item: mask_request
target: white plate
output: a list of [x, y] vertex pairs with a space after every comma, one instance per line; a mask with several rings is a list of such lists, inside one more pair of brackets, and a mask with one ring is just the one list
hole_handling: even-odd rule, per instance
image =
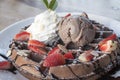
[[[33, 22], [34, 18], [32, 18], [34, 17], [30, 18], [17, 22], [16, 23], [9, 26], [5, 29], [0, 32], [0, 53], [2, 48], [2, 52], [5, 54], [9, 47], [9, 44], [15, 34], [19, 32], [21, 29], [22, 28], [26, 26], [31, 24]], [[108, 27], [114, 30], [117, 35], [120, 36], [120, 22], [117, 21], [112, 19], [100, 16], [89, 14], [88, 13], [89, 18], [93, 20], [95, 20], [100, 23], [103, 24]], [[64, 16], [68, 13], [60, 13], [57, 15]], [[76, 15], [80, 14], [82, 13], [73, 13], [71, 14]], [[13, 77], [11, 77], [8, 79], [11, 80], [16, 80], [16, 79], [9, 79], [11, 78]], [[1, 80], [8, 80], [6, 78], [2, 79], [0, 79]], [[0, 70], [0, 76], [2, 73]], [[8, 73], [5, 74], [7, 74], [9, 75], [10, 74], [12, 74], [10, 73], [8, 74]], [[18, 77], [17, 80], [20, 80], [18, 79]], [[23, 79], [22, 79], [21, 80], [25, 80]], [[1, 78], [1, 76], [0, 77]]]

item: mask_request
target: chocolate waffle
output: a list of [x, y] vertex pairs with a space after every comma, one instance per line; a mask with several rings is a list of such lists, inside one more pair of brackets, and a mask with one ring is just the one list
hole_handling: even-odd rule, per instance
[[[87, 44], [76, 49], [69, 49], [69, 46], [63, 46], [62, 47], [63, 43], [59, 37], [54, 46], [55, 46], [58, 44], [60, 44], [59, 48], [64, 52], [65, 50], [62, 49], [67, 49], [67, 51], [72, 51], [74, 56], [74, 59], [68, 59], [64, 65], [53, 66], [48, 68], [43, 66], [43, 63], [45, 59], [47, 54], [43, 55], [37, 54], [36, 52], [29, 50], [28, 46], [27, 48], [28, 42], [29, 41], [19, 41], [13, 40], [13, 41], [10, 45], [10, 50], [8, 51], [8, 55], [11, 60], [13, 64], [21, 74], [22, 74], [26, 77], [31, 80], [40, 80], [46, 79], [50, 80], [54, 79], [59, 80], [95, 80], [102, 77], [102, 76], [106, 74], [114, 68], [120, 64], [120, 48], [119, 39], [117, 38], [114, 40], [117, 42], [117, 46], [115, 50], [109, 52], [108, 50], [107, 52], [99, 50], [99, 43], [106, 38], [114, 34], [114, 31], [92, 20], [90, 20], [92, 24], [96, 30], [95, 33], [95, 37], [93, 41], [88, 44]], [[92, 50], [92, 55], [94, 55], [94, 57], [93, 59], [89, 61], [85, 61], [79, 60], [79, 56], [88, 50]], [[48, 53], [51, 49], [53, 47], [49, 46], [47, 46], [44, 48], [48, 51], [45, 52]], [[63, 48], [64, 47], [66, 48]]]

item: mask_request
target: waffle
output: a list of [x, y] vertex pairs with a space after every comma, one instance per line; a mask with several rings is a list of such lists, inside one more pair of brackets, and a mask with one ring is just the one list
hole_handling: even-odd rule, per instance
[[[13, 41], [10, 46], [10, 50], [8, 52], [9, 55], [8, 55], [11, 60], [13, 64], [21, 74], [22, 74], [26, 77], [31, 80], [40, 80], [46, 79], [51, 80], [53, 79], [60, 80], [58, 79], [63, 80], [95, 80], [102, 77], [102, 76], [106, 74], [114, 68], [120, 64], [120, 46], [118, 43], [118, 46], [116, 50], [111, 52], [112, 53], [107, 52], [103, 52], [98, 50], [98, 43], [105, 38], [112, 34], [114, 34], [113, 30], [110, 29], [92, 20], [91, 21], [92, 23], [96, 29], [96, 35], [94, 41], [90, 43], [83, 47], [79, 47], [79, 49], [69, 49], [69, 51], [74, 51], [72, 52], [79, 54], [75, 56], [77, 56], [83, 52], [90, 49], [93, 49], [95, 53], [99, 53], [98, 54], [92, 61], [88, 62], [82, 62], [77, 59], [74, 59], [71, 64], [67, 64], [53, 67], [47, 68], [43, 67], [43, 61], [44, 59], [42, 55], [34, 54], [34, 52], [29, 51], [31, 50], [26, 49], [27, 42], [21, 43], [22, 42], [17, 42]], [[119, 43], [119, 40], [120, 39], [115, 40]]]

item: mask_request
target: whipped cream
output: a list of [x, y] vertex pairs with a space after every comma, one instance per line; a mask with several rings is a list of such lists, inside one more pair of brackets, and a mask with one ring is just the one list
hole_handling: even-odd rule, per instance
[[34, 22], [30, 25], [32, 26], [28, 27], [26, 31], [30, 33], [31, 33], [30, 39], [33, 39], [45, 42], [49, 39], [51, 39], [57, 36], [56, 32], [58, 29], [57, 25], [58, 21], [58, 17], [55, 11], [49, 10], [46, 11], [36, 16]]

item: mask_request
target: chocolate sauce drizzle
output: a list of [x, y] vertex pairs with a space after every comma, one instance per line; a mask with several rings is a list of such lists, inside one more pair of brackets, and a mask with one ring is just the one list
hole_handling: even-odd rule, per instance
[[56, 80], [60, 80], [57, 76], [51, 73], [52, 79]]
[[117, 59], [118, 53], [116, 51], [113, 53], [116, 58], [115, 59], [116, 66], [118, 66], [118, 57]]
[[44, 77], [46, 76], [41, 69], [40, 66], [31, 64], [23, 64], [20, 66], [18, 67], [20, 68], [24, 66], [26, 66], [33, 67], [35, 70], [40, 71], [41, 75], [42, 73]]
[[1, 53], [0, 52], [0, 56], [9, 61], [9, 58], [3, 54]]
[[[11, 48], [10, 56], [9, 54], [8, 57], [12, 56], [12, 52], [14, 48]], [[11, 45], [12, 45], [12, 44], [11, 43]]]
[[75, 77], [76, 76], [77, 79], [81, 80], [85, 80], [85, 79], [80, 77], [76, 74], [74, 72], [71, 68], [70, 66], [66, 65], [72, 73]]
[[[112, 62], [113, 67], [115, 67], [115, 65], [112, 59], [112, 56], [110, 54], [106, 54], [109, 56], [110, 60], [111, 64]], [[114, 52], [113, 51], [113, 53], [114, 53]]]
[[[96, 65], [97, 63], [98, 68], [96, 68], [94, 72], [99, 75], [101, 75], [101, 72], [104, 72], [104, 70], [100, 65], [99, 60], [96, 60]], [[94, 65], [94, 64], [93, 63], [93, 65]]]
[[17, 59], [19, 56], [20, 55], [16, 55], [15, 59], [12, 61], [15, 63]]

